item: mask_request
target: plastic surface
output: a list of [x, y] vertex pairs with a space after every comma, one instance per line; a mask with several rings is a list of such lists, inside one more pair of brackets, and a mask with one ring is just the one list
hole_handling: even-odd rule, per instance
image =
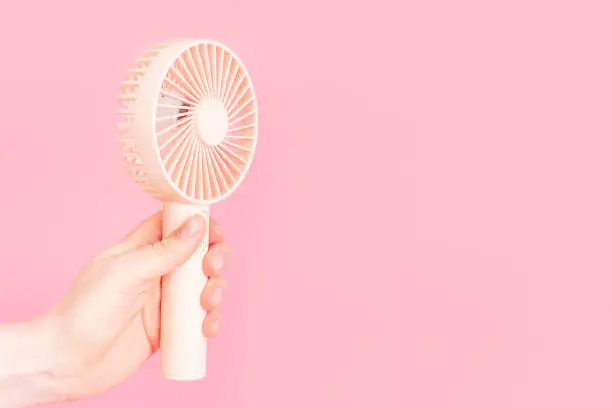
[[[202, 333], [202, 324], [206, 314], [200, 304], [200, 295], [208, 280], [202, 271], [202, 260], [208, 249], [208, 232], [200, 249], [180, 268], [165, 276], [162, 282], [161, 329], [160, 346], [161, 350], [162, 370], [166, 378], [176, 380], [196, 380], [206, 377], [206, 339]], [[204, 214], [208, 226], [209, 208], [185, 204], [168, 203], [164, 205], [163, 232], [165, 237], [178, 228], [189, 216], [199, 213]]]

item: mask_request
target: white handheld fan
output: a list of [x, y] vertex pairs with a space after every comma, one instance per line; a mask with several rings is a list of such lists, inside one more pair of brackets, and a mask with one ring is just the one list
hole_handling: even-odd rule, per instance
[[[135, 181], [148, 193], [163, 202], [163, 228], [165, 236], [174, 231], [191, 215], [202, 213], [208, 221], [210, 205], [228, 197], [242, 181], [251, 163], [256, 145], [258, 125], [257, 105], [252, 82], [244, 66], [234, 53], [222, 44], [205, 40], [183, 40], [157, 46], [142, 54], [122, 85], [120, 99], [120, 141], [125, 163]], [[194, 380], [206, 377], [206, 340], [202, 333], [202, 323], [206, 315], [200, 304], [200, 295], [207, 281], [201, 270], [202, 259], [208, 248], [208, 233], [200, 250], [183, 266], [165, 277], [162, 282], [161, 341], [162, 370], [166, 378], [177, 380]]]

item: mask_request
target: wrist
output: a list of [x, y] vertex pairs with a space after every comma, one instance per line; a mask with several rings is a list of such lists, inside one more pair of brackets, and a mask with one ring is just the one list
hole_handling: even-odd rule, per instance
[[52, 321], [44, 317], [33, 320], [8, 324], [0, 326], [0, 406], [5, 407], [20, 408], [49, 403], [58, 402], [64, 399], [63, 381], [57, 374], [59, 358], [57, 343], [58, 338], [56, 328]]

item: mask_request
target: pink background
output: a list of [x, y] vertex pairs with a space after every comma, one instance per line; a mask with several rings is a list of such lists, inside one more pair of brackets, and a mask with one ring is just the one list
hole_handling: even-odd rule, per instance
[[131, 1], [75, 1], [4, 2], [0, 9], [1, 88], [0, 185], [4, 186], [0, 215], [4, 251], [0, 261], [0, 308], [3, 321], [33, 316], [58, 299], [90, 256], [117, 239], [160, 206], [137, 189], [124, 173], [117, 150], [114, 114], [118, 85], [134, 56], [153, 43], [184, 36], [203, 36], [226, 43], [241, 56], [254, 78], [261, 109], [260, 145], [250, 175], [232, 198], [213, 209], [230, 237], [236, 257], [226, 274], [231, 285], [224, 302], [225, 324], [221, 337], [211, 343], [209, 379], [199, 383], [177, 384], [161, 380], [156, 357], [128, 382], [104, 396], [77, 404], [82, 407], [206, 407], [210, 408], [415, 407], [503, 408], [508, 407], [612, 407], [612, 159], [612, 77], [610, 0], [432, 1], [187, 1]]

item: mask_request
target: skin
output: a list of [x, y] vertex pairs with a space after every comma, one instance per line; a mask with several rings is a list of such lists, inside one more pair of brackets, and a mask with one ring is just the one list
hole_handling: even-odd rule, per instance
[[[25, 407], [47, 403], [78, 400], [100, 394], [126, 380], [159, 349], [160, 305], [160, 286], [162, 277], [184, 263], [198, 247], [206, 233], [205, 220], [197, 214], [167, 238], [162, 239], [162, 226], [161, 213], [157, 213], [144, 221], [122, 240], [95, 256], [81, 272], [63, 298], [48, 312], [34, 320], [0, 326], [0, 371], [0, 407]], [[202, 270], [209, 278], [201, 297], [201, 305], [208, 313], [201, 325], [205, 337], [216, 337], [219, 331], [222, 318], [218, 308], [226, 282], [218, 273], [229, 257], [229, 251], [217, 223], [210, 219], [209, 250], [203, 261]]]

